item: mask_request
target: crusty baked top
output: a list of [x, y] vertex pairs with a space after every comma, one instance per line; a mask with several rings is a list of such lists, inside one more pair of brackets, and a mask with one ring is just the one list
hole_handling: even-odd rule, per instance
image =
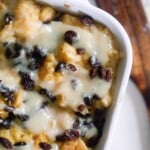
[[116, 68], [119, 56], [114, 37], [106, 27], [96, 22], [89, 16], [84, 15], [78, 16], [58, 11], [47, 5], [39, 4], [32, 0], [1, 0], [0, 3], [0, 149], [31, 150], [37, 149], [50, 150], [87, 150], [94, 147], [102, 134], [103, 125], [105, 120], [105, 112], [112, 102], [112, 89], [113, 81], [116, 75]]

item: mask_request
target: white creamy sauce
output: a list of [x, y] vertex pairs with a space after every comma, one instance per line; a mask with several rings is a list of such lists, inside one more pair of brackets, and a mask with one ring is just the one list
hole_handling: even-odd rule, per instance
[[73, 30], [73, 31], [77, 32], [78, 38], [80, 39], [72, 45], [76, 47], [77, 48], [85, 48], [87, 52], [91, 55], [95, 54], [98, 57], [102, 64], [105, 64], [108, 60], [108, 51], [112, 49], [112, 42], [109, 36], [107, 36], [104, 32], [100, 32], [96, 27], [92, 26], [91, 26], [90, 30], [92, 31], [85, 30], [79, 27], [75, 26], [68, 25], [61, 22], [56, 22], [52, 21], [50, 25], [43, 25], [39, 23], [39, 28], [37, 28], [38, 32], [36, 33], [35, 33], [34, 37], [33, 37], [27, 41], [26, 45], [30, 47], [31, 47], [34, 45], [39, 45], [46, 48], [51, 51], [55, 51], [60, 43], [63, 39], [64, 33], [69, 30]]
[[[58, 135], [62, 134], [64, 130], [69, 129], [71, 129], [74, 122], [74, 120], [72, 116], [67, 112], [59, 109], [58, 108], [54, 108], [50, 106], [49, 105], [49, 109], [45, 109], [37, 110], [33, 113], [30, 116], [30, 120], [25, 123], [26, 127], [35, 133], [41, 133], [45, 131], [45, 132], [49, 137], [51, 140], [55, 140], [55, 137]], [[65, 119], [65, 123], [64, 121]]]
[[2, 69], [4, 70], [0, 70], [0, 80], [1, 80], [3, 85], [6, 87], [7, 87], [12, 90], [14, 90], [18, 88], [19, 86], [19, 79], [16, 73], [10, 69]]
[[[94, 94], [96, 94], [100, 96], [102, 98], [106, 95], [111, 86], [111, 82], [107, 82], [107, 81], [96, 78], [91, 80], [89, 77], [89, 75], [88, 71], [80, 67], [77, 67], [77, 71], [74, 73], [64, 73], [64, 79], [55, 90], [55, 94], [62, 94], [64, 97], [64, 104], [62, 105], [70, 107], [74, 110], [76, 110], [79, 105], [84, 103], [83, 101], [83, 97], [86, 96]], [[76, 80], [76, 78], [79, 83], [79, 85], [77, 85], [76, 89], [73, 88], [71, 84], [72, 80]]]
[[62, 110], [55, 107], [50, 107], [49, 112], [50, 117], [51, 115], [51, 119], [49, 121], [49, 128], [47, 128], [47, 132], [46, 132], [50, 138], [50, 139], [55, 140], [56, 135], [58, 135], [62, 134], [65, 130], [73, 128], [72, 127], [74, 122], [74, 118], [73, 117], [70, 113], [65, 110]]
[[[72, 45], [76, 48], [85, 48], [89, 56], [95, 55], [100, 61], [104, 66], [108, 61], [108, 53], [112, 48], [112, 43], [111, 38], [104, 33], [98, 30], [95, 26], [91, 26], [89, 31], [76, 26], [67, 25], [61, 22], [56, 22], [52, 21], [50, 25], [44, 25], [39, 22], [35, 23], [35, 27], [34, 31], [36, 32], [29, 37], [25, 44], [26, 47], [30, 48], [36, 45], [40, 46], [44, 49], [44, 53], [57, 51], [57, 48], [62, 41], [64, 36], [64, 33], [69, 30], [72, 30], [76, 32], [78, 36], [78, 40]], [[24, 126], [35, 134], [39, 134], [45, 132], [52, 141], [55, 141], [56, 136], [61, 134], [68, 129], [72, 129], [73, 124], [75, 120], [74, 116], [70, 112], [65, 109], [60, 108], [50, 104], [45, 108], [41, 108], [42, 103], [47, 99], [43, 96], [42, 96], [37, 92], [33, 92], [23, 91], [23, 98], [24, 102], [21, 108], [16, 108], [14, 113], [19, 114], [25, 114], [29, 115], [29, 120], [24, 122]], [[62, 106], [71, 108], [72, 110], [76, 111], [79, 105], [84, 104], [83, 97], [95, 94], [102, 98], [106, 96], [111, 86], [112, 82], [108, 82], [97, 77], [91, 80], [89, 76], [89, 71], [79, 66], [75, 66], [78, 68], [76, 72], [65, 71], [63, 74], [63, 81], [57, 83], [49, 81], [44, 82], [40, 83], [40, 86], [50, 91], [57, 95], [61, 94], [64, 96], [64, 100]], [[21, 85], [19, 75], [17, 75], [12, 71], [8, 69], [4, 69], [0, 71], [0, 79], [5, 86], [11, 89], [19, 89]], [[26, 67], [28, 63], [28, 60], [24, 59], [26, 53], [22, 52], [20, 59], [22, 60], [22, 64], [14, 69], [15, 71], [22, 70], [20, 71], [30, 72]], [[94, 127], [89, 130], [85, 128], [82, 130], [87, 132], [85, 137], [90, 138], [97, 134], [97, 129]], [[15, 147], [14, 150], [30, 150], [34, 149], [32, 143], [25, 146]], [[30, 73], [31, 78], [35, 80], [35, 84], [38, 80], [37, 70]], [[59, 150], [58, 144], [52, 144], [52, 150]], [[1, 104], [0, 109], [4, 108], [5, 104]], [[34, 27], [34, 22], [31, 23], [32, 27]]]
[[35, 110], [40, 108], [41, 107], [43, 100], [44, 102], [44, 97], [43, 97], [37, 93], [35, 92], [26, 92], [25, 97], [26, 98], [24, 98], [26, 102], [25, 103], [24, 105], [25, 111], [27, 114], [30, 114], [35, 111]]
[[56, 144], [52, 144], [51, 147], [52, 145], [52, 149], [50, 150], [59, 150], [59, 146]]
[[48, 127], [50, 117], [51, 117], [46, 111], [42, 109], [43, 110], [36, 110], [33, 112], [32, 113], [30, 116], [30, 119], [29, 120], [25, 122], [25, 126], [29, 129], [35, 133], [41, 133], [47, 130], [45, 129], [48, 129], [49, 125]]
[[87, 130], [86, 135], [85, 135], [87, 139], [89, 139], [95, 136], [95, 134], [96, 136], [98, 132], [96, 128], [94, 127], [92, 128]]
[[41, 106], [43, 101], [44, 103], [44, 97], [41, 96], [35, 92], [26, 92], [24, 99], [25, 99], [25, 102], [22, 108], [16, 110], [16, 113], [27, 114], [30, 116], [29, 120], [25, 122], [25, 127], [31, 131], [35, 133], [40, 133], [45, 132], [51, 138], [49, 139], [55, 140], [56, 135], [63, 133], [63, 131], [67, 129], [71, 129], [74, 122], [74, 120], [73, 116], [67, 111], [50, 105], [53, 105], [51, 104], [46, 108], [42, 109]]

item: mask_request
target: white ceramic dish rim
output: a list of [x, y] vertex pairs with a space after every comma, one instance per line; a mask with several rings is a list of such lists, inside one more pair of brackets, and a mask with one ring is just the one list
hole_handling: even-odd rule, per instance
[[83, 13], [89, 15], [99, 22], [103, 24], [109, 28], [116, 37], [123, 53], [123, 58], [120, 63], [118, 71], [119, 70], [115, 88], [114, 96], [114, 100], [113, 104], [109, 110], [107, 118], [104, 129], [103, 135], [96, 149], [100, 149], [111, 150], [111, 147], [112, 139], [114, 135], [116, 124], [118, 119], [118, 115], [120, 111], [120, 107], [122, 104], [122, 97], [124, 96], [127, 85], [131, 70], [132, 64], [132, 49], [130, 41], [128, 36], [126, 32], [122, 26], [116, 19], [106, 12], [94, 6], [87, 2], [79, 0], [38, 0], [36, 1], [41, 1], [51, 5], [59, 9], [60, 9], [78, 14], [82, 12]]

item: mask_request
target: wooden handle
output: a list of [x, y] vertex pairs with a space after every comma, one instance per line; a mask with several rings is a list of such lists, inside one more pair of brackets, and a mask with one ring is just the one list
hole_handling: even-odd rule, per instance
[[124, 27], [128, 33], [132, 43], [134, 57], [132, 73], [132, 77], [134, 81], [135, 81], [139, 88], [142, 92], [146, 100], [146, 102], [150, 111], [150, 28], [148, 28], [148, 25], [144, 10], [142, 4], [140, 0], [105, 0], [107, 1], [101, 0], [97, 0], [97, 3], [99, 7], [107, 11], [119, 20], [120, 22]]

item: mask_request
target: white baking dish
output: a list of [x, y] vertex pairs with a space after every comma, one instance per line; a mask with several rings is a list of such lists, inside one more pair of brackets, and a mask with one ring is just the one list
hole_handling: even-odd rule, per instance
[[120, 61], [117, 78], [116, 81], [114, 88], [114, 94], [113, 103], [110, 109], [109, 110], [104, 129], [103, 135], [96, 149], [100, 149], [99, 150], [103, 149], [107, 150], [111, 150], [111, 147], [110, 147], [113, 136], [114, 138], [115, 133], [114, 133], [117, 121], [118, 115], [121, 110], [120, 111], [120, 107], [122, 104], [122, 98], [124, 95], [128, 81], [131, 69], [132, 63], [132, 50], [131, 46], [130, 41], [127, 34], [123, 28], [117, 20], [110, 15], [104, 11], [91, 5], [92, 4], [87, 3], [83, 0], [37, 0], [40, 1], [45, 2], [60, 9], [78, 14], [83, 13], [89, 15], [99, 22], [103, 24], [109, 28], [116, 37], [120, 46], [121, 52], [123, 56], [122, 60]]

